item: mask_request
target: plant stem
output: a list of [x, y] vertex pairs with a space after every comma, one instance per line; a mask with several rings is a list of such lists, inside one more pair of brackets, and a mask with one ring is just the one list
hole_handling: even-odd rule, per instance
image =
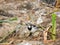
[[56, 38], [56, 14], [52, 14], [52, 28], [51, 32], [52, 34], [51, 33], [52, 40], [55, 40]]

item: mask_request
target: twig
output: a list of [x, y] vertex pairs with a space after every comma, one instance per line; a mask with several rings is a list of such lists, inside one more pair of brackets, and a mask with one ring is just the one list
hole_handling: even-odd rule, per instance
[[17, 28], [19, 28], [20, 25], [18, 24], [15, 29], [8, 34], [0, 40], [0, 43], [4, 41], [7, 37], [15, 32], [16, 32]]
[[39, 25], [37, 25], [37, 27], [42, 29], [45, 30], [45, 28], [43, 26]]
[[0, 38], [0, 43], [4, 41], [8, 36], [12, 34], [15, 30], [14, 30], [11, 32], [1, 39]]
[[14, 41], [14, 39], [10, 41], [9, 44], [12, 44]]
[[44, 42], [47, 41], [47, 33], [51, 27], [52, 26], [48, 26], [45, 30], [46, 31], [43, 31], [44, 38]]

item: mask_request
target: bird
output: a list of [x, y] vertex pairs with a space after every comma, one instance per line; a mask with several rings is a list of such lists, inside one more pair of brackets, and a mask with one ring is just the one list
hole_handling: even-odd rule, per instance
[[31, 35], [36, 32], [38, 29], [38, 27], [36, 25], [29, 23], [25, 25], [27, 25], [27, 28], [30, 32], [29, 36], [33, 36]]
[[35, 25], [30, 23], [27, 24], [27, 29], [32, 33], [36, 32], [38, 29], [39, 28]]

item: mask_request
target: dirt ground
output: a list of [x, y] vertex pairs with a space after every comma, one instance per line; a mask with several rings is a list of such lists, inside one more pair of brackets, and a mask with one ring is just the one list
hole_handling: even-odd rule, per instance
[[[0, 19], [1, 20], [7, 21], [6, 20], [8, 21], [6, 22], [1, 23], [1, 21], [0, 22], [1, 24], [0, 25], [0, 45], [60, 45], [60, 9], [50, 5], [49, 6], [43, 2], [42, 2], [39, 0], [0, 0]], [[52, 20], [52, 16], [51, 18], [52, 13], [55, 13], [56, 15], [56, 40], [54, 41], [49, 41], [48, 43], [44, 44], [43, 32], [48, 26], [51, 22]], [[30, 33], [31, 31], [29, 31], [26, 24], [27, 24], [31, 23], [33, 25], [37, 26], [37, 28], [39, 24], [40, 25], [42, 26], [40, 27], [44, 27], [44, 29], [38, 28], [37, 29], [36, 31], [34, 30], [36, 29], [32, 30], [36, 32], [31, 32], [33, 33], [32, 34], [31, 36]], [[17, 20], [12, 19], [14, 20], [12, 21], [8, 19], [10, 19], [15, 17], [17, 17]]]

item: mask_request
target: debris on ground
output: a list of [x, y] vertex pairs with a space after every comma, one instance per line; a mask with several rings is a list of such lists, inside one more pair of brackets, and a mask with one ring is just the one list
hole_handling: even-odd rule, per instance
[[[60, 38], [59, 40], [60, 36], [60, 10], [59, 5], [60, 3], [58, 2], [57, 3], [56, 5], [56, 0], [4, 0], [0, 0], [0, 44], [2, 45], [6, 44], [7, 45], [11, 45], [9, 44], [14, 45], [45, 45], [44, 42], [44, 36], [47, 36], [45, 35], [47, 31], [46, 31], [44, 35], [43, 32], [47, 29], [45, 28], [50, 28], [48, 27], [50, 23], [51, 24], [52, 19], [51, 15], [52, 16], [51, 14], [53, 13], [57, 15], [56, 22], [56, 40], [55, 41], [51, 41], [46, 44], [47, 45], [60, 45]], [[48, 36], [51, 34], [47, 35]], [[57, 1], [60, 1], [58, 0], [57, 0]], [[48, 39], [50, 39], [49, 37]]]

